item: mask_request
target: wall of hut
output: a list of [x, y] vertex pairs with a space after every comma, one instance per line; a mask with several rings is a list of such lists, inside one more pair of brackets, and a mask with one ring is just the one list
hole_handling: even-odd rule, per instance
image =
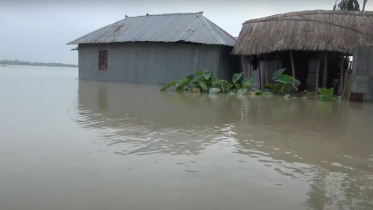
[[373, 46], [368, 47], [359, 47], [355, 48], [353, 56], [353, 65], [351, 83], [350, 89], [353, 100], [364, 101], [373, 101]]
[[[209, 70], [220, 78], [230, 80], [234, 71], [238, 71], [238, 62], [236, 58], [230, 55], [232, 47], [186, 43], [168, 43], [135, 42], [131, 43], [111, 44], [79, 44], [79, 80], [88, 80], [135, 83], [144, 84], [160, 84], [175, 80], [181, 79], [199, 70]], [[99, 66], [98, 55], [100, 50], [108, 50], [108, 63], [107, 70], [99, 70]]]

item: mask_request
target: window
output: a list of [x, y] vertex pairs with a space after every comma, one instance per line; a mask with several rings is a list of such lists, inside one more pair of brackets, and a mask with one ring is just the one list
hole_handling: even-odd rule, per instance
[[106, 50], [100, 50], [99, 53], [99, 70], [107, 70], [108, 68], [108, 51]]

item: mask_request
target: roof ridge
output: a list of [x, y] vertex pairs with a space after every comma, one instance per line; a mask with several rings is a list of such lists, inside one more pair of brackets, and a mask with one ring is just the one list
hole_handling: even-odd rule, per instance
[[197, 17], [207, 29], [215, 39], [218, 43], [222, 44], [226, 44], [225, 43], [219, 36], [219, 35], [216, 34], [212, 28], [209, 23], [208, 24], [206, 20], [205, 22], [205, 17], [202, 15], [198, 13], [197, 16]]
[[373, 11], [351, 11], [331, 10], [305, 10], [303, 11], [296, 11], [278, 14], [268, 16], [264, 17], [251, 19], [244, 22], [243, 24], [248, 24], [257, 22], [261, 22], [264, 20], [276, 20], [280, 18], [285, 18], [297, 16], [312, 15], [340, 15], [344, 16], [348, 15], [357, 16], [373, 16]]
[[199, 14], [199, 12], [189, 12], [187, 13], [169, 13], [157, 14], [153, 14], [143, 15], [128, 17], [126, 18], [133, 18], [142, 17], [157, 16], [164, 16], [179, 15], [188, 15]]

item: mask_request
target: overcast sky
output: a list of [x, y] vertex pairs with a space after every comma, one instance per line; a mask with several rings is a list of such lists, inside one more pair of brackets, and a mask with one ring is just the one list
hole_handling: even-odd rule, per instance
[[[17, 59], [30, 61], [71, 63], [78, 64], [77, 51], [70, 51], [74, 46], [66, 45], [66, 43], [104, 26], [122, 19], [127, 15], [132, 16], [143, 15], [147, 13], [151, 14], [204, 11], [205, 16], [234, 36], [239, 34], [242, 23], [249, 19], [293, 11], [321, 9], [332, 9], [335, 0], [212, 0], [136, 0], [33, 0], [0, 0], [0, 59]], [[373, 0], [368, 0], [366, 10], [373, 10]]]

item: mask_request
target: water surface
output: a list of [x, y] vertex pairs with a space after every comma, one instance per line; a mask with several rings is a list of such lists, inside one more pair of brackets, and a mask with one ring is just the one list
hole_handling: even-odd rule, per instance
[[0, 68], [0, 210], [71, 210], [134, 209], [173, 210], [208, 209], [221, 210], [248, 209], [307, 210], [330, 209], [373, 209], [373, 105], [357, 103], [324, 103], [301, 99], [287, 100], [281, 97], [211, 96], [202, 94], [160, 93], [155, 86], [79, 81], [76, 68], [56, 68], [8, 66]]

